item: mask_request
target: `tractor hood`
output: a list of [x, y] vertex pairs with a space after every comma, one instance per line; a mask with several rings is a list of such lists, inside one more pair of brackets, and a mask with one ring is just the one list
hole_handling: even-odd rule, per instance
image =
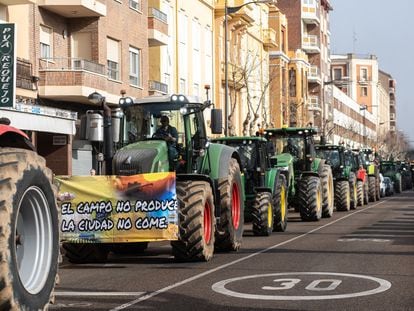
[[133, 143], [117, 151], [113, 158], [113, 173], [116, 175], [132, 175], [146, 173], [165, 172], [169, 170], [168, 151], [166, 142], [162, 140], [147, 140]]

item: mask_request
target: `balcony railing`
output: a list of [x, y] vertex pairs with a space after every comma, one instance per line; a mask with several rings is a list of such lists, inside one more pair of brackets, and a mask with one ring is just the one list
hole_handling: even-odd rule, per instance
[[156, 8], [150, 7], [148, 13], [148, 41], [150, 46], [162, 46], [168, 44], [168, 16], [164, 13]]
[[310, 24], [319, 24], [320, 22], [320, 13], [316, 5], [312, 5], [304, 4], [302, 0], [302, 11], [301, 9], [302, 15], [302, 19], [305, 23]]
[[92, 72], [97, 74], [106, 75], [105, 65], [99, 64], [92, 61], [83, 59], [75, 58], [45, 58], [40, 60], [40, 70], [57, 71], [87, 71]]
[[311, 66], [309, 71], [308, 80], [311, 82], [319, 82], [320, 84], [321, 80], [320, 71], [318, 67], [316, 66]]
[[270, 29], [262, 29], [262, 37], [263, 45], [267, 48], [272, 48], [277, 47], [276, 36], [276, 32], [274, 29], [268, 28]]
[[158, 81], [152, 80], [150, 80], [149, 83], [149, 91], [152, 92], [158, 92], [163, 94], [167, 94], [168, 92], [168, 85]]
[[33, 90], [32, 69], [32, 64], [28, 61], [18, 58], [17, 57], [16, 76], [16, 87], [17, 87], [29, 90]]
[[314, 35], [304, 35], [302, 41], [302, 47], [306, 52], [313, 53], [320, 53], [320, 49], [319, 40], [318, 36]]
[[395, 121], [396, 117], [395, 113], [390, 113], [390, 119], [391, 121]]
[[317, 96], [310, 96], [308, 102], [308, 110], [322, 111], [319, 101], [319, 97]]
[[163, 22], [166, 24], [168, 24], [168, 15], [161, 11], [156, 8], [151, 7], [147, 10], [149, 11], [148, 14], [149, 17], [154, 17]]

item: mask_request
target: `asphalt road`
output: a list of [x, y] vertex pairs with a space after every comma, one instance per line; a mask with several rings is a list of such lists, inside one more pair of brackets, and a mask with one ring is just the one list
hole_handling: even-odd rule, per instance
[[61, 281], [57, 289], [55, 305], [50, 306], [51, 310], [167, 310], [179, 311], [228, 310], [414, 310], [414, 191], [407, 191], [402, 194], [386, 198], [353, 211], [345, 212], [335, 212], [333, 217], [316, 222], [301, 222], [298, 213], [290, 212], [287, 232], [275, 233], [269, 237], [256, 237], [252, 235], [251, 226], [246, 225], [242, 249], [236, 253], [218, 253], [209, 263], [175, 263], [168, 243], [154, 243], [140, 256], [112, 256], [107, 264], [95, 264], [75, 265], [65, 262], [61, 265], [60, 272]]

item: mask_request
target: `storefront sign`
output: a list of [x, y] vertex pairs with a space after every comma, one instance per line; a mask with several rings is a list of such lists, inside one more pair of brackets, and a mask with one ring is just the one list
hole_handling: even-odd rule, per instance
[[0, 107], [14, 107], [15, 97], [16, 64], [15, 49], [15, 24], [0, 24]]

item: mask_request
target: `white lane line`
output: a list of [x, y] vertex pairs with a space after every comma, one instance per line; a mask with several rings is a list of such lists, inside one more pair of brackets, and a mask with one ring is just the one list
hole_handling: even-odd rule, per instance
[[145, 292], [88, 292], [68, 291], [56, 291], [54, 292], [55, 296], [64, 297], [84, 297], [88, 296], [92, 297], [113, 296], [139, 296], [145, 294]]
[[367, 207], [363, 209], [358, 210], [322, 226], [311, 230], [303, 234], [267, 248], [256, 252], [228, 263], [209, 270], [199, 274], [163, 288], [153, 292], [140, 297], [132, 301], [121, 305], [110, 310], [111, 311], [116, 311], [125, 309], [163, 293], [175, 288], [186, 284], [223, 269], [249, 259], [258, 255], [274, 249], [289, 243], [332, 225], [335, 223], [359, 213], [389, 201], [390, 200], [386, 200], [377, 203], [373, 205]]

